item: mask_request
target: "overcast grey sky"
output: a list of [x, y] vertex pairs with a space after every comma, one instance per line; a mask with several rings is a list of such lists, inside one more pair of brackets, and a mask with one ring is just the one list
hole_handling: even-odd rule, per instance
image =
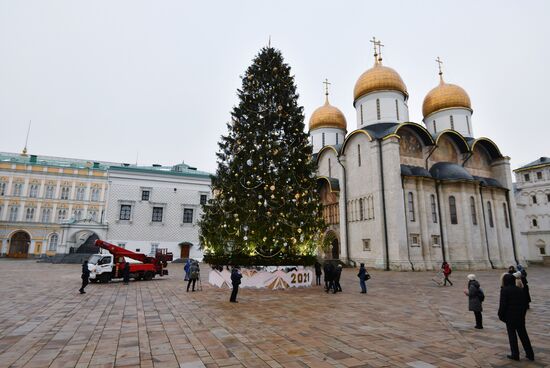
[[421, 104], [426, 93], [437, 84], [436, 56], [443, 58], [446, 81], [462, 86], [470, 95], [474, 112], [472, 122], [475, 136], [485, 136], [494, 140], [505, 155], [511, 156], [513, 168], [544, 156], [550, 156], [549, 139], [550, 126], [548, 98], [550, 83], [550, 1], [323, 1], [319, 0], [237, 1], [50, 1], [0, 0], [0, 151], [20, 152], [24, 145], [28, 121], [33, 120], [28, 150], [35, 154], [135, 163], [139, 151], [139, 164], [172, 164], [183, 161], [206, 171], [215, 172], [215, 153], [220, 135], [224, 134], [242, 74], [260, 48], [272, 37], [272, 45], [280, 49], [295, 75], [301, 104], [305, 107], [306, 125], [312, 111], [323, 103], [323, 79], [328, 78], [332, 83], [330, 102], [341, 109], [347, 118], [349, 131], [356, 128], [353, 100], [353, 87], [360, 74], [372, 65], [370, 38], [375, 36], [384, 42], [384, 64], [397, 70], [408, 87], [410, 120], [421, 123]]

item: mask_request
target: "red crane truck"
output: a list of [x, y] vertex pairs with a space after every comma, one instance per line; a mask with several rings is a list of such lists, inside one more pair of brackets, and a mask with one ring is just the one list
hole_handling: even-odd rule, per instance
[[137, 253], [104, 241], [97, 239], [95, 245], [110, 252], [110, 254], [95, 254], [90, 257], [88, 261], [88, 265], [90, 272], [90, 282], [101, 282], [105, 283], [117, 278], [122, 278], [122, 271], [128, 258], [139, 262], [130, 262], [130, 277], [136, 280], [152, 280], [156, 275], [163, 276], [168, 274], [167, 266], [167, 262], [173, 260], [173, 254], [164, 249], [158, 249], [154, 257], [148, 256], [142, 253]]

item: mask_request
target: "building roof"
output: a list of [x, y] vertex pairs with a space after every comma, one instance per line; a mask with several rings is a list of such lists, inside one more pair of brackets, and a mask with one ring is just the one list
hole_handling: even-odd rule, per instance
[[457, 164], [448, 162], [438, 162], [431, 167], [429, 171], [433, 178], [440, 180], [445, 180], [468, 181], [475, 181], [474, 177], [463, 167]]
[[550, 166], [550, 158], [548, 157], [540, 157], [540, 158], [519, 168], [514, 170], [516, 172], [547, 166]]
[[407, 165], [401, 164], [401, 174], [402, 176], [406, 176], [425, 177], [432, 178], [432, 176], [429, 171], [422, 167], [417, 166]]
[[200, 171], [195, 168], [183, 163], [172, 166], [163, 166], [159, 165], [147, 166], [137, 166], [133, 165], [125, 166], [110, 166], [108, 171], [120, 171], [138, 173], [145, 173], [157, 175], [167, 175], [187, 177], [192, 177], [209, 178], [212, 176], [209, 172]]

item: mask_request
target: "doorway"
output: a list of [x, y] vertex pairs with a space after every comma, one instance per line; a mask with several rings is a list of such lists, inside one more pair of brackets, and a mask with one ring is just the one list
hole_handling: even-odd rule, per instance
[[190, 249], [192, 246], [192, 244], [188, 242], [184, 242], [179, 244], [181, 248], [180, 258], [182, 259], [186, 259], [189, 258], [190, 253]]
[[30, 235], [24, 231], [16, 231], [12, 236], [10, 240], [10, 245], [8, 255], [8, 257], [17, 258], [28, 258], [28, 251], [31, 241]]

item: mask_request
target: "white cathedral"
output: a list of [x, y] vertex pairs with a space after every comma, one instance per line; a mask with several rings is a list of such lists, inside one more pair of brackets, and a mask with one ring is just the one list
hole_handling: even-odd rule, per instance
[[326, 258], [337, 259], [353, 264], [364, 262], [368, 267], [397, 270], [423, 270], [438, 269], [445, 260], [458, 269], [481, 269], [506, 267], [519, 261], [517, 242], [519, 233], [516, 224], [509, 157], [503, 156], [495, 142], [485, 137], [474, 138], [470, 97], [462, 87], [444, 82], [441, 70], [439, 84], [426, 95], [423, 102], [423, 125], [409, 121], [407, 87], [395, 69], [383, 66], [379, 50], [375, 54], [374, 66], [359, 76], [354, 88], [354, 106], [356, 110], [356, 129], [348, 133], [346, 120], [341, 110], [329, 104], [327, 91], [325, 104], [314, 111], [309, 122], [309, 130], [315, 159], [324, 217], [328, 227], [324, 235]]

